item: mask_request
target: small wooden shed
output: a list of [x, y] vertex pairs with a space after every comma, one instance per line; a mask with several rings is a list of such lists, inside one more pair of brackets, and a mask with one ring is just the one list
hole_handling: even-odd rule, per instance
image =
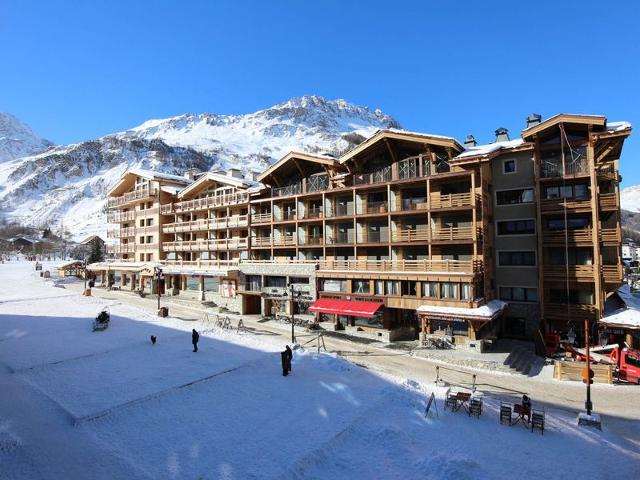
[[78, 260], [74, 260], [60, 265], [57, 267], [58, 275], [61, 279], [68, 276], [75, 276], [83, 279], [84, 271], [84, 266], [83, 262]]

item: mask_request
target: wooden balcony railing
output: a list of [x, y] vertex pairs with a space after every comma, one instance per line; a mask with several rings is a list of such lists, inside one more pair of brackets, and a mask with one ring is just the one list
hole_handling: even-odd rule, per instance
[[169, 266], [179, 266], [204, 268], [208, 268], [225, 269], [230, 268], [237, 267], [239, 263], [239, 260], [196, 260], [192, 261], [180, 260], [163, 260], [162, 263]]
[[171, 204], [166, 204], [161, 207], [161, 213], [165, 214], [187, 212], [191, 211], [204, 210], [212, 208], [248, 203], [250, 194], [241, 192], [231, 194], [210, 196], [203, 198], [178, 202]]
[[583, 156], [573, 161], [571, 158], [565, 158], [565, 162], [563, 167], [562, 160], [548, 160], [543, 159], [541, 163], [541, 178], [558, 177], [563, 177], [583, 176], [589, 174], [589, 163], [586, 157]]
[[450, 194], [446, 195], [434, 194], [430, 195], [430, 201], [429, 205], [431, 209], [460, 207], [468, 207], [472, 206], [473, 202], [472, 194], [469, 191], [468, 193]]
[[319, 219], [323, 217], [323, 213], [322, 209], [314, 208], [316, 209], [306, 209], [303, 214], [301, 219]]
[[252, 224], [267, 223], [271, 222], [271, 213], [257, 213], [251, 215], [251, 220]]
[[219, 239], [200, 240], [186, 241], [166, 242], [163, 245], [163, 251], [204, 251], [227, 250], [243, 249], [248, 247], [248, 239], [245, 237], [231, 237], [233, 238]]
[[204, 231], [229, 228], [239, 228], [248, 226], [248, 215], [237, 215], [223, 218], [209, 219], [203, 219], [192, 221], [171, 223], [163, 225], [163, 232], [166, 233], [187, 232], [194, 231]]
[[276, 258], [268, 260], [240, 260], [240, 263], [269, 264], [282, 264], [286, 263], [303, 264], [318, 264], [318, 271], [342, 271], [365, 272], [406, 272], [444, 274], [473, 274], [482, 272], [483, 265], [481, 260], [471, 260], [467, 261], [457, 260], [334, 260], [330, 259], [316, 260], [306, 260], [283, 258]]
[[429, 204], [426, 198], [405, 198], [401, 199], [397, 199], [395, 205], [395, 211], [405, 211], [422, 210], [426, 210], [429, 208]]
[[434, 241], [461, 240], [472, 239], [474, 238], [474, 232], [473, 227], [470, 226], [466, 227], [442, 227], [431, 231], [431, 240]]
[[543, 265], [543, 273], [545, 278], [560, 278], [565, 279], [567, 276], [567, 272], [570, 279], [589, 280], [594, 281], [594, 265], [569, 265], [568, 268], [563, 265]]
[[355, 237], [353, 234], [339, 234], [335, 235], [331, 235], [327, 237], [326, 242], [327, 245], [344, 244], [350, 244], [354, 243]]
[[284, 235], [282, 236], [273, 238], [273, 245], [276, 246], [295, 246], [297, 243], [297, 238], [293, 235]]
[[389, 235], [387, 231], [381, 231], [383, 232], [375, 231], [370, 231], [364, 230], [358, 239], [358, 243], [387, 243], [389, 240]]
[[615, 193], [604, 193], [599, 195], [599, 205], [602, 210], [616, 210], [619, 208], [618, 199], [618, 195]]
[[551, 319], [584, 321], [584, 318], [595, 319], [597, 311], [595, 305], [589, 305], [569, 304], [545, 302], [544, 307], [544, 313], [545, 317]]
[[271, 237], [263, 237], [258, 236], [254, 237], [251, 237], [251, 243], [253, 247], [270, 247], [271, 245]]
[[126, 227], [128, 228], [116, 229], [111, 229], [107, 231], [107, 238], [114, 238], [112, 239], [121, 238], [134, 237], [136, 234], [136, 227]]
[[127, 211], [125, 212], [112, 212], [107, 214], [107, 223], [120, 223], [135, 220], [136, 216], [134, 211]]
[[624, 272], [622, 264], [615, 264], [613, 265], [602, 265], [601, 268], [603, 277], [606, 283], [622, 283], [624, 278]]
[[118, 207], [133, 201], [139, 200], [150, 197], [154, 197], [157, 193], [157, 189], [153, 188], [144, 187], [124, 194], [120, 196], [114, 197], [108, 197], [107, 202], [107, 208], [113, 208]]
[[540, 204], [542, 213], [551, 212], [563, 212], [565, 208], [565, 201], [566, 203], [566, 208], [568, 212], [583, 211], [588, 211], [591, 207], [591, 203], [590, 199], [571, 199], [555, 198], [553, 199], [542, 199]]
[[592, 242], [592, 228], [584, 228], [586, 229], [567, 230], [569, 231], [561, 230], [555, 230], [551, 231], [547, 230], [543, 231], [543, 242], [562, 243], [566, 240], [570, 243], [585, 243]]
[[392, 242], [422, 242], [429, 241], [430, 237], [428, 227], [422, 227], [424, 228], [410, 229], [403, 229], [397, 230], [393, 232], [391, 238]]
[[135, 245], [133, 244], [123, 244], [119, 245], [107, 245], [107, 253], [113, 254], [134, 253], [135, 251]]
[[323, 241], [322, 243], [323, 238], [320, 236], [308, 236], [300, 240], [299, 244], [302, 245], [322, 245]]
[[620, 229], [616, 228], [602, 228], [600, 231], [600, 241], [604, 243], [621, 243], [621, 233]]
[[386, 213], [388, 212], [388, 202], [384, 201], [379, 202], [373, 202], [366, 204], [363, 208], [363, 213], [367, 214]]

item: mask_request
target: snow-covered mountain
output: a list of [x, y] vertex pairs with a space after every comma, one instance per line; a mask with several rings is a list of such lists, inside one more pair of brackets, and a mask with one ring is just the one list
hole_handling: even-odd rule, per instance
[[401, 128], [397, 121], [379, 111], [351, 104], [343, 100], [329, 100], [315, 96], [303, 96], [258, 112], [242, 115], [188, 114], [166, 119], [150, 120], [135, 128], [77, 144], [54, 147], [45, 152], [0, 163], [0, 210], [9, 216], [19, 217], [22, 223], [58, 229], [62, 223], [77, 239], [95, 233], [104, 235], [106, 224], [104, 207], [106, 194], [115, 184], [123, 172], [130, 167], [152, 169], [174, 174], [183, 174], [187, 168], [196, 168], [202, 171], [235, 167], [246, 171], [260, 171], [292, 150], [339, 153], [352, 146], [362, 136], [367, 137], [380, 128]]
[[621, 190], [620, 194], [621, 208], [633, 212], [640, 212], [640, 185], [635, 185]]
[[38, 136], [26, 125], [9, 113], [0, 112], [0, 162], [36, 154], [43, 152], [53, 145], [51, 142]]

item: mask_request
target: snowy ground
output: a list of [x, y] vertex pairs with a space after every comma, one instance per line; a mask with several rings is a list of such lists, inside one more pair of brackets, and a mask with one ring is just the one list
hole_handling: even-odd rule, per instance
[[[372, 478], [434, 479], [547, 478], [559, 474], [587, 478], [636, 477], [640, 471], [640, 422], [620, 419], [608, 422], [603, 432], [577, 427], [575, 415], [560, 409], [549, 409], [545, 434], [533, 433], [520, 426], [501, 426], [498, 421], [499, 400], [487, 395], [481, 419], [442, 410], [443, 388], [382, 376], [332, 355], [296, 351], [291, 377], [281, 377], [278, 352], [283, 348], [282, 340], [266, 331], [260, 335], [216, 330], [202, 332], [204, 325], [175, 318], [160, 319], [123, 303], [84, 297], [37, 277], [30, 262], [14, 262], [0, 265], [0, 453], [0, 479], [79, 478], [131, 479]], [[113, 322], [106, 332], [91, 333], [92, 318], [108, 302]], [[424, 418], [424, 408], [431, 391], [437, 396], [439, 415]], [[201, 329], [200, 352], [191, 353], [190, 330]], [[156, 334], [159, 343], [153, 347], [147, 338]]]

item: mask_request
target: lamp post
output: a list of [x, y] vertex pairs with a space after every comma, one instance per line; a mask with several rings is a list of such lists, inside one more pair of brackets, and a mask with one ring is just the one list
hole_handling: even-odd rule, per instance
[[87, 285], [87, 261], [85, 257], [83, 260], [83, 268], [84, 286], [84, 290], [86, 293]]
[[294, 302], [298, 300], [302, 293], [300, 290], [296, 290], [293, 284], [287, 285], [288, 293], [286, 289], [283, 296], [286, 298], [288, 296], [290, 297], [291, 305], [291, 341], [293, 345], [295, 343], [294, 314]]
[[592, 382], [591, 376], [590, 361], [590, 323], [588, 317], [585, 320], [585, 339], [586, 361], [585, 374], [583, 378], [587, 386], [585, 407], [588, 416], [590, 416], [593, 408], [591, 400], [590, 385]]
[[155, 274], [156, 278], [157, 298], [157, 303], [158, 311], [160, 308], [161, 288], [161, 283], [160, 285], [161, 280], [163, 277], [162, 270], [161, 268], [156, 266], [154, 269]]

